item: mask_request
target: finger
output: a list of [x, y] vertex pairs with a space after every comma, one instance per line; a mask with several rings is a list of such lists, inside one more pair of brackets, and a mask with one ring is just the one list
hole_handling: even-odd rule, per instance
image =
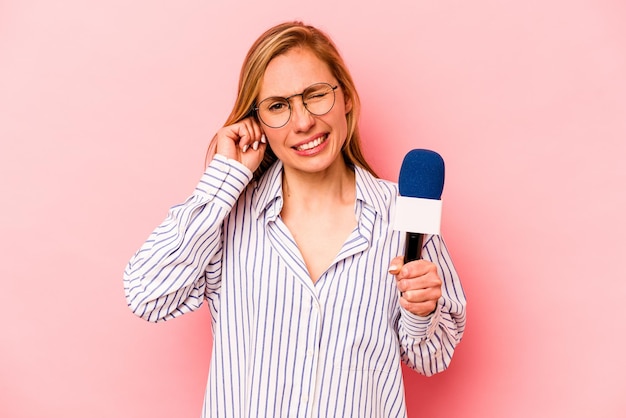
[[401, 292], [411, 290], [415, 290], [433, 288], [441, 287], [442, 282], [438, 275], [434, 272], [430, 272], [421, 276], [411, 278], [407, 278], [401, 279], [396, 282], [397, 287]]
[[412, 261], [403, 265], [401, 270], [398, 274], [397, 278], [400, 280], [410, 278], [422, 276], [432, 272], [433, 273], [437, 273], [437, 268], [435, 264], [431, 262], [426, 260], [421, 259], [419, 260]]
[[425, 289], [414, 289], [403, 291], [401, 294], [401, 298], [410, 303], [423, 303], [431, 301], [437, 301], [441, 296], [441, 288], [427, 288]]
[[[255, 141], [253, 144], [253, 149], [256, 150], [261, 149], [261, 145], [267, 144], [267, 140], [263, 131], [260, 125], [253, 119], [251, 119], [253, 128], [254, 129]], [[264, 151], [264, 147], [262, 150]]]
[[425, 317], [431, 314], [436, 310], [438, 301], [430, 301], [419, 303], [412, 303], [405, 300], [402, 297], [399, 302], [402, 308], [416, 315], [420, 316]]
[[251, 148], [255, 151], [259, 149], [259, 145], [261, 144], [262, 130], [261, 128], [254, 118], [247, 118], [241, 121], [242, 127], [241, 136], [239, 145], [243, 152], [244, 152]]
[[249, 118], [249, 119], [253, 133], [254, 131], [254, 136], [255, 140], [260, 142], [261, 143], [262, 143], [261, 139], [264, 137], [262, 128], [261, 127], [259, 123], [253, 118]]
[[251, 146], [254, 141], [254, 137], [253, 128], [244, 120], [237, 125], [238, 145], [241, 150], [245, 153]]
[[393, 259], [392, 260], [388, 269], [389, 273], [396, 275], [400, 272], [404, 264], [404, 260], [402, 256], [398, 256]]

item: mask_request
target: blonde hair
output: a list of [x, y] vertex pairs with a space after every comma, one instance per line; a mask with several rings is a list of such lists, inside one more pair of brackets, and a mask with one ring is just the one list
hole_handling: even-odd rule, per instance
[[[250, 49], [244, 61], [240, 74], [237, 97], [232, 111], [225, 124], [227, 126], [238, 122], [247, 117], [257, 117], [253, 109], [261, 87], [263, 76], [270, 61], [274, 58], [296, 47], [306, 48], [311, 51], [322, 61], [326, 63], [341, 87], [347, 100], [351, 102], [352, 108], [346, 115], [348, 128], [346, 141], [342, 150], [343, 157], [347, 164], [360, 166], [376, 176], [375, 172], [369, 165], [362, 154], [358, 124], [358, 120], [360, 112], [360, 101], [352, 78], [344, 62], [332, 40], [322, 31], [314, 27], [296, 21], [283, 23], [270, 28], [257, 39]], [[265, 170], [277, 159], [268, 144], [263, 161], [255, 173], [256, 178], [261, 177]]]

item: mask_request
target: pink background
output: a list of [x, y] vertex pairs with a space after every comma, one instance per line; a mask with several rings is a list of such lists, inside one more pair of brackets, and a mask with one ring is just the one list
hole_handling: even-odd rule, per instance
[[121, 280], [125, 263], [172, 206], [186, 198], [199, 178], [208, 141], [224, 121], [233, 102], [239, 67], [249, 46], [264, 29], [283, 20], [298, 18], [322, 27], [334, 37], [351, 68], [363, 100], [362, 124], [367, 155], [382, 176], [396, 180], [402, 156], [413, 147], [440, 151], [447, 163], [443, 230], [469, 299], [468, 330], [448, 372], [429, 378], [406, 372], [409, 417], [626, 417], [625, 370], [626, 224], [626, 3], [621, 0], [439, 1], [251, 1], [246, 3], [204, 0], [58, 0], [0, 0], [0, 208], [0, 308], [0, 417], [199, 417], [209, 362], [210, 340], [208, 308], [166, 324], [152, 325], [135, 318], [126, 307]]

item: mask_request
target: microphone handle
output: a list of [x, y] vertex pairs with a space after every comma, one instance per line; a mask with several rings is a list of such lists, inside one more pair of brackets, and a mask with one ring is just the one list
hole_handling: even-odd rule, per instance
[[421, 255], [423, 243], [423, 234], [419, 233], [407, 232], [406, 234], [406, 238], [404, 256], [404, 263], [408, 263], [408, 262], [421, 259]]

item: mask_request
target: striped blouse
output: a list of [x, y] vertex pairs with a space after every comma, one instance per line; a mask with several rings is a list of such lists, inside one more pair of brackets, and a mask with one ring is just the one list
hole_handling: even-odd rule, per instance
[[443, 283], [442, 296], [434, 313], [427, 317], [416, 316], [400, 307], [395, 279], [387, 270], [392, 258], [402, 253], [405, 234], [391, 229], [397, 190], [396, 184], [373, 177], [366, 171], [357, 167], [355, 212], [358, 223], [331, 265], [314, 284], [295, 242], [280, 216], [282, 205], [282, 163], [276, 162], [258, 182], [252, 180], [252, 173], [238, 162], [216, 155], [192, 195], [185, 203], [171, 208], [167, 217], [132, 258], [124, 272], [124, 286], [129, 307], [137, 316], [153, 322], [168, 320], [199, 308], [206, 298], [211, 314], [213, 347], [202, 417], [406, 417], [401, 361], [426, 376], [443, 371], [448, 365], [465, 328], [465, 295], [441, 236], [425, 236], [423, 257], [436, 263]]

